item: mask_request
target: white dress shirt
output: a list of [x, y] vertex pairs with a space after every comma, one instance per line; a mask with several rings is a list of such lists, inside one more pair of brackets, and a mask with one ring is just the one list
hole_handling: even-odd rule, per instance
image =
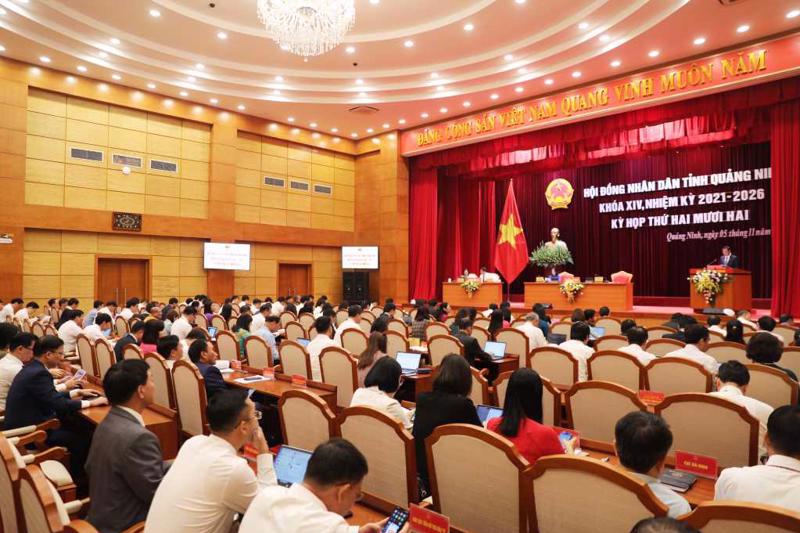
[[127, 321], [129, 321], [133, 316], [133, 311], [129, 308], [125, 308], [118, 314], [121, 316]]
[[284, 310], [284, 305], [281, 303], [277, 301], [273, 303], [272, 310], [272, 315], [275, 316], [279, 316]]
[[406, 429], [411, 430], [413, 426], [409, 416], [409, 411], [401, 406], [397, 400], [380, 390], [378, 386], [373, 386], [366, 388], [358, 388], [354, 393], [351, 400], [350, 407], [361, 406], [372, 407], [387, 414], [393, 418], [401, 422]]
[[73, 320], [65, 321], [58, 330], [58, 336], [64, 343], [64, 354], [73, 354], [76, 350], [76, 344], [77, 336], [83, 332], [82, 328]]
[[500, 276], [497, 273], [485, 272], [479, 276], [482, 282], [497, 283], [501, 282]]
[[354, 318], [349, 318], [343, 322], [337, 329], [333, 339], [336, 345], [342, 347], [341, 336], [344, 331], [348, 329], [354, 329], [361, 330], [361, 326], [352, 319]]
[[15, 313], [12, 304], [8, 303], [0, 309], [0, 323], [13, 321], [12, 320]]
[[184, 443], [171, 467], [161, 482], [155, 494], [146, 520], [145, 533], [229, 533], [236, 513], [244, 513], [261, 489], [277, 483], [270, 453], [257, 456], [258, 477], [248, 465], [245, 458], [237, 456], [236, 451], [227, 441], [214, 435], [201, 435], [193, 437]]
[[14, 318], [15, 318], [21, 322], [21, 323], [30, 318], [29, 313], [27, 308], [23, 307], [18, 311], [14, 314]]
[[641, 364], [646, 366], [652, 360], [656, 359], [656, 356], [645, 351], [640, 345], [634, 344], [629, 344], [629, 345], [619, 348], [618, 351], [632, 355], [638, 359]]
[[578, 380], [581, 382], [588, 380], [588, 367], [587, 360], [595, 353], [593, 349], [581, 341], [575, 340], [568, 340], [558, 346], [560, 348], [572, 354], [578, 361], [579, 365]]
[[547, 342], [541, 329], [528, 321], [512, 326], [526, 334], [529, 341], [529, 350], [545, 346]]
[[668, 507], [668, 516], [674, 518], [685, 514], [691, 512], [691, 507], [687, 500], [657, 479], [649, 475], [631, 472], [636, 476], [645, 481], [656, 497]]
[[323, 349], [330, 346], [340, 346], [326, 334], [318, 334], [314, 339], [310, 341], [306, 348], [309, 355], [312, 373], [312, 379], [315, 381], [322, 381], [320, 361], [319, 357]]
[[792, 457], [781, 455], [771, 455], [765, 464], [747, 467], [734, 467], [723, 470], [715, 485], [715, 500], [730, 500], [773, 505], [800, 512], [800, 460]]
[[709, 331], [714, 331], [719, 333], [723, 335], [727, 335], [727, 331], [723, 328], [718, 325], [714, 325], [709, 327]]
[[253, 315], [253, 319], [250, 326], [250, 333], [254, 333], [260, 329], [265, 326], [266, 322], [265, 323], [265, 318], [263, 314], [258, 312]]
[[768, 419], [773, 411], [773, 407], [757, 399], [746, 396], [735, 384], [724, 384], [718, 391], [709, 393], [712, 396], [723, 398], [746, 408], [749, 414], [750, 414], [759, 421], [759, 456], [763, 456], [767, 453], [764, 440], [767, 430], [767, 425]]
[[175, 320], [175, 321], [172, 325], [170, 333], [173, 335], [177, 336], [180, 340], [184, 340], [193, 328], [192, 324], [183, 316]]
[[8, 352], [0, 361], [0, 409], [5, 410], [7, 397], [11, 385], [14, 379], [23, 367], [23, 362], [10, 352]]
[[83, 333], [93, 342], [100, 338], [105, 338], [105, 337], [100, 326], [96, 324], [93, 324], [83, 329]]
[[492, 313], [495, 310], [488, 308], [487, 309], [479, 313], [484, 317], [489, 318]]
[[682, 348], [667, 354], [663, 357], [677, 357], [690, 360], [699, 363], [712, 374], [716, 374], [719, 368], [719, 364], [716, 359], [702, 351], [693, 344], [687, 344]]
[[297, 483], [288, 488], [281, 486], [273, 486], [263, 490], [256, 497], [247, 511], [238, 533], [264, 533], [269, 532], [292, 533], [357, 533], [360, 527], [348, 525], [343, 517], [328, 510], [323, 502], [318, 498], [301, 483]]
[[740, 317], [740, 318], [735, 319], [737, 320], [741, 323], [749, 326], [757, 330], [759, 329], [757, 324], [749, 320]]

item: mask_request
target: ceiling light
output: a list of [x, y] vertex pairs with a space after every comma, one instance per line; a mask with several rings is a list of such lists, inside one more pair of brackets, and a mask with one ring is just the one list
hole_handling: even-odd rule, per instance
[[156, 18], [160, 17], [161, 16], [161, 12], [159, 10], [155, 9], [150, 9], [149, 12], [150, 16]]
[[579, 29], [581, 30], [585, 30], [589, 28], [589, 23], [587, 22], [581, 22], [578, 26]]
[[516, 93], [522, 93], [524, 89], [520, 86], [519, 86], [514, 89]]
[[150, 82], [148, 83], [147, 84], [147, 88], [152, 90], [156, 88], [156, 84], [151, 82]]
[[507, 54], [504, 56], [504, 60], [508, 62], [512, 61], [514, 58], [515, 57], [511, 54]]
[[288, 45], [289, 51], [306, 59], [311, 56], [320, 56], [341, 44], [355, 23], [355, 13], [354, 0], [315, 0], [311, 1], [257, 0], [256, 5], [258, 17], [263, 24], [267, 34], [279, 45]]
[[658, 50], [651, 50], [648, 54], [649, 57], [654, 58], [659, 56], [660, 55], [660, 51]]
[[364, 98], [367, 97], [367, 93], [362, 91], [363, 92], [359, 92], [358, 95], [360, 98]]
[[317, 123], [316, 122], [312, 122], [308, 125], [312, 128], [316, 128], [317, 127]]
[[82, 65], [78, 65], [76, 68], [78, 71], [83, 73], [88, 71], [86, 70], [88, 70], [86, 66]]
[[293, 123], [295, 120], [295, 118], [290, 116], [290, 117], [287, 118], [287, 120], [288, 122]]
[[523, 67], [517, 69], [517, 73], [520, 74], [525, 74], [527, 72], [527, 68]]
[[293, 128], [291, 131], [291, 133], [295, 135], [299, 134], [300, 130], [297, 128]]
[[103, 92], [109, 91], [108, 90], [108, 85], [105, 84], [105, 83], [101, 83], [98, 85], [98, 89]]
[[279, 127], [280, 126], [276, 123], [270, 123], [269, 125], [269, 129], [272, 130], [277, 130]]
[[401, 124], [402, 125], [406, 123], [406, 120], [402, 118], [400, 119], [398, 119], [398, 124]]
[[409, 40], [404, 41], [404, 43], [403, 43], [406, 48], [410, 48], [414, 46], [414, 41], [409, 39]]
[[280, 44], [280, 49], [284, 51], [288, 51], [290, 47], [286, 44], [282, 44], [281, 46]]
[[606, 42], [610, 41], [611, 37], [607, 34], [604, 34], [599, 37], [599, 41], [602, 43], [606, 43]]
[[190, 83], [194, 83], [196, 82], [196, 78], [193, 76], [188, 76], [187, 79]]
[[47, 56], [40, 56], [39, 59], [41, 62], [46, 63], [51, 63], [51, 59]]
[[422, 112], [420, 116], [424, 119], [424, 118], [428, 118], [429, 116], [430, 115], [426, 112]]
[[37, 75], [41, 74], [41, 70], [37, 67], [31, 67], [30, 70], [31, 74], [39, 76]]
[[693, 44], [698, 46], [701, 45], [705, 44], [706, 40], [706, 38], [701, 36], [694, 39]]
[[320, 133], [316, 132], [314, 132], [311, 134], [312, 138], [317, 139], [321, 137]]
[[241, 104], [240, 104], [236, 106], [239, 111], [244, 111], [246, 109], [245, 105]]
[[67, 76], [66, 79], [67, 82], [72, 84], [76, 82], [76, 79], [72, 76]]
[[114, 73], [116, 74], [112, 74], [111, 78], [117, 81], [118, 81], [122, 79], [121, 75]]
[[280, 83], [284, 82], [284, 78], [282, 76], [278, 75], [276, 77], [275, 75], [274, 81]]
[[111, 38], [110, 41], [115, 46], [120, 44], [122, 42], [117, 38]]
[[373, 134], [374, 130], [373, 128], [368, 128], [367, 127], [366, 132], [371, 134], [372, 132]]
[[793, 9], [786, 14], [786, 18], [792, 19], [797, 17], [800, 16], [800, 9]]
[[356, 138], [358, 137], [358, 134], [356, 132], [352, 132], [351, 135], [351, 137]]
[[275, 95], [280, 95], [281, 93], [281, 91], [277, 89], [276, 89], [271, 92]]
[[339, 137], [335, 137], [331, 140], [335, 143], [339, 143], [341, 139]]
[[448, 109], [445, 107], [443, 107], [439, 109], [440, 113], [444, 113], [443, 114], [448, 112]]
[[581, 77], [582, 73], [579, 71], [573, 71], [571, 75], [572, 75], [573, 78], [577, 78]]
[[5, 9], [1, 8], [0, 9], [0, 15], [4, 16], [5, 14], [6, 16], [7, 12]]
[[179, 95], [182, 97], [186, 97], [190, 94], [187, 91], [183, 90], [179, 92]]
[[439, 91], [444, 91], [445, 87], [442, 85], [440, 85], [436, 87], [436, 90]]
[[217, 105], [219, 102], [220, 101], [216, 98], [210, 98], [209, 102], [214, 105]]
[[363, 85], [364, 82], [363, 79], [356, 79], [355, 82], [356, 85]]
[[227, 33], [222, 31], [218, 31], [216, 35], [218, 39], [222, 40], [226, 40], [228, 37]]
[[464, 31], [465, 31], [469, 32], [474, 30], [474, 24], [470, 23], [468, 23], [463, 26]]
[[385, 123], [381, 126], [385, 129], [387, 129], [391, 126], [390, 125], [389, 123]]
[[333, 133], [337, 133], [339, 131], [338, 128], [334, 127], [329, 130]]
[[378, 144], [380, 143], [380, 139], [378, 138], [373, 138], [372, 141], [374, 144]]
[[376, 5], [379, 4], [380, 0], [369, 0], [372, 5]]
[[554, 81], [553, 79], [549, 78], [548, 78], [544, 80], [545, 85], [553, 85]]
[[739, 33], [744, 33], [748, 31], [749, 31], [750, 27], [749, 25], [745, 24], [741, 25], [735, 30]]
[[471, 106], [471, 102], [469, 101], [465, 101], [462, 103], [463, 107], [467, 108]]
[[104, 51], [99, 51], [97, 54], [100, 58], [104, 59], [108, 58], [108, 53], [107, 53]]
[[356, 50], [354, 46], [348, 46], [345, 48], [345, 52], [349, 54], [351, 54], [355, 53]]
[[203, 70], [205, 69], [205, 65], [201, 63], [196, 63], [195, 68], [197, 70]]
[[611, 60], [610, 66], [616, 68], [622, 65], [620, 60], [613, 60], [612, 62]]
[[439, 78], [439, 74], [436, 72], [432, 72], [430, 75], [431, 78], [435, 79]]
[[523, 4], [527, 1], [525, 0], [515, 0], [516, 3], [521, 5], [522, 4]]
[[494, 93], [490, 95], [490, 99], [495, 100], [497, 100], [499, 97], [500, 96], [496, 93]]

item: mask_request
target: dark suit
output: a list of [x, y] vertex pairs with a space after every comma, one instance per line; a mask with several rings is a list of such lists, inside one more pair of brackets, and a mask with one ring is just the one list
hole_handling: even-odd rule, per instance
[[199, 361], [196, 365], [204, 379], [205, 386], [207, 394], [207, 399], [210, 400], [215, 393], [221, 390], [225, 390], [227, 387], [220, 371], [216, 366], [200, 362]]
[[133, 343], [137, 345], [139, 344], [135, 337], [131, 333], [127, 333], [117, 341], [113, 348], [117, 363], [124, 359], [123, 355], [123, 351], [126, 346]]
[[464, 347], [464, 355], [471, 366], [480, 369], [486, 368], [489, 372], [487, 379], [491, 382], [498, 376], [498, 369], [497, 364], [493, 361], [492, 357], [481, 348], [477, 340], [473, 337], [461, 331], [454, 335], [460, 341]]
[[155, 492], [166, 471], [159, 442], [155, 435], [140, 424], [133, 415], [117, 407], [112, 407], [108, 415], [95, 430], [85, 469], [89, 475], [91, 504], [87, 520], [101, 533], [118, 533], [138, 522], [145, 520]]
[[733, 268], [739, 268], [739, 260], [738, 256], [731, 254], [728, 258], [727, 265], [725, 262], [725, 256], [720, 256], [718, 263], [721, 265]]
[[671, 333], [663, 335], [662, 338], [675, 340], [686, 343], [686, 341], [685, 334], [683, 330], [680, 330], [675, 333]]

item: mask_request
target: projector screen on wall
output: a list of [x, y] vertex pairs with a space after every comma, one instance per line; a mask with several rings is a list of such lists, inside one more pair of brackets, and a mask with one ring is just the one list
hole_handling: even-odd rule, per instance
[[376, 246], [344, 246], [342, 249], [342, 269], [375, 270], [379, 269], [379, 248]]
[[251, 246], [248, 244], [226, 243], [216, 243], [206, 242], [204, 245], [204, 268], [209, 269], [232, 270], [250, 270], [250, 250]]

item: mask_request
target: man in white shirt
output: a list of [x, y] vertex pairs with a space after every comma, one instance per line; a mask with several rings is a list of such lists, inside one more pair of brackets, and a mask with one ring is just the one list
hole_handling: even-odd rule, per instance
[[110, 316], [104, 313], [96, 314], [94, 323], [84, 328], [83, 332], [86, 337], [93, 342], [100, 338], [109, 338], [111, 334], [113, 324]]
[[103, 313], [107, 314], [112, 317], [112, 319], [116, 316], [117, 308], [117, 303], [114, 301], [108, 301], [105, 305], [98, 310], [98, 313]]
[[14, 316], [23, 306], [24, 301], [20, 298], [13, 298], [11, 302], [0, 308], [0, 322], [11, 322]]
[[761, 331], [766, 332], [774, 336], [780, 340], [781, 344], [785, 344], [784, 338], [778, 334], [774, 332], [774, 328], [776, 327], [777, 323], [773, 317], [764, 315], [758, 319], [758, 329]]
[[35, 301], [31, 301], [23, 308], [21, 308], [15, 313], [14, 318], [18, 320], [21, 324], [26, 320], [32, 319], [35, 315], [40, 306]]
[[254, 334], [259, 336], [264, 339], [271, 351], [273, 362], [275, 363], [279, 361], [279, 353], [277, 348], [275, 336], [280, 328], [280, 322], [278, 317], [272, 316], [267, 316], [265, 319], [265, 325], [254, 332]]
[[254, 298], [250, 307], [250, 311], [252, 315], [255, 315], [259, 313], [261, 305], [262, 305], [261, 300], [257, 298]]
[[722, 327], [720, 326], [721, 320], [719, 316], [710, 316], [707, 321], [709, 331], [714, 331], [723, 335], [727, 335], [727, 331]]
[[[350, 526], [343, 517], [348, 514], [361, 495], [362, 482], [368, 471], [367, 460], [357, 448], [344, 439], [335, 438], [319, 445], [309, 460], [303, 481], [288, 488], [276, 485], [261, 491], [245, 514], [239, 533], [262, 533], [269, 532], [292, 533], [379, 533], [385, 521], [361, 526]], [[409, 529], [407, 524], [401, 531], [405, 533]]]
[[712, 396], [720, 397], [746, 408], [749, 414], [759, 421], [759, 456], [766, 455], [765, 439], [767, 428], [767, 422], [773, 410], [771, 406], [754, 398], [746, 396], [747, 389], [750, 379], [750, 375], [747, 367], [738, 361], [732, 360], [720, 365], [716, 382], [716, 392], [708, 393]]
[[633, 356], [644, 366], [656, 358], [656, 356], [645, 351], [642, 347], [648, 342], [648, 333], [646, 329], [642, 327], [637, 326], [627, 329], [624, 335], [628, 338], [629, 345], [619, 348], [618, 350]]
[[[258, 422], [260, 414], [243, 389], [221, 390], [212, 397], [207, 408], [207, 416], [212, 435], [200, 435], [193, 437], [184, 443], [171, 467], [161, 482], [155, 494], [146, 520], [145, 533], [228, 533], [232, 527], [235, 515], [244, 513], [260, 490], [277, 483], [267, 443]], [[236, 454], [246, 444], [254, 445], [257, 453], [257, 476], [245, 459]]]
[[530, 313], [525, 316], [524, 322], [518, 323], [513, 327], [525, 333], [528, 339], [528, 346], [529, 350], [545, 346], [547, 342], [542, 331], [539, 327], [539, 316], [535, 313]]
[[19, 372], [33, 357], [33, 350], [37, 337], [30, 333], [18, 333], [11, 339], [8, 352], [0, 361], [0, 409], [5, 410], [8, 392], [14, 379]]
[[768, 419], [766, 442], [769, 458], [765, 464], [747, 467], [724, 469], [717, 481], [715, 489], [715, 500], [730, 500], [779, 506], [800, 514], [800, 405], [787, 405], [775, 409]]
[[659, 481], [659, 477], [663, 471], [667, 455], [673, 443], [673, 436], [666, 422], [660, 417], [651, 413], [640, 411], [634, 411], [624, 416], [616, 423], [614, 447], [620, 464], [645, 482], [660, 501], [668, 507], [668, 516], [675, 518], [690, 512], [691, 508], [687, 500]]
[[496, 273], [488, 272], [485, 267], [481, 267], [479, 279], [483, 282], [494, 283], [500, 283], [501, 281], [500, 276]]
[[736, 313], [736, 318], [740, 323], [745, 324], [750, 326], [754, 329], [758, 329], [757, 324], [751, 321], [750, 318], [751, 316], [749, 310], [741, 310]]
[[272, 308], [272, 312], [273, 316], [278, 316], [283, 313], [285, 308], [284, 305], [285, 298], [281, 296], [277, 298], [277, 301], [273, 303]]
[[83, 312], [77, 308], [73, 310], [65, 310], [64, 315], [69, 314], [58, 330], [58, 336], [64, 343], [64, 353], [71, 354], [75, 353], [77, 336], [83, 332], [82, 326], [83, 322]]
[[595, 352], [588, 344], [590, 336], [590, 329], [588, 324], [582, 321], [572, 324], [570, 332], [570, 340], [560, 344], [559, 348], [563, 349], [570, 353], [578, 360], [579, 368], [579, 372], [578, 381], [588, 381], [588, 366], [587, 361]]
[[253, 319], [250, 326], [250, 332], [254, 333], [265, 326], [266, 317], [271, 316], [271, 304], [266, 303], [261, 305], [257, 312], [253, 314]]
[[132, 298], [125, 302], [126, 307], [120, 312], [120, 316], [122, 316], [126, 321], [130, 321], [134, 314], [138, 314], [139, 310], [139, 304], [140, 302], [138, 298]]
[[687, 344], [681, 349], [668, 353], [663, 357], [677, 357], [690, 360], [699, 363], [712, 374], [716, 374], [720, 364], [712, 357], [705, 353], [709, 343], [709, 334], [707, 328], [698, 324], [690, 324], [685, 328], [684, 333]]
[[316, 381], [322, 381], [320, 362], [319, 357], [323, 349], [330, 346], [340, 346], [331, 337], [333, 330], [331, 318], [324, 316], [319, 318], [315, 321], [314, 326], [318, 334], [309, 343], [306, 347], [310, 359], [312, 374], [312, 379]]
[[195, 322], [196, 312], [195, 308], [191, 306], [186, 306], [182, 314], [182, 317], [176, 320], [171, 327], [170, 334], [177, 336], [181, 340], [185, 340], [187, 336], [194, 326]]
[[361, 330], [360, 324], [362, 308], [358, 305], [352, 305], [348, 307], [348, 319], [343, 322], [337, 329], [333, 339], [335, 344], [341, 347], [342, 345], [341, 337], [342, 333], [348, 329], [356, 329]]

